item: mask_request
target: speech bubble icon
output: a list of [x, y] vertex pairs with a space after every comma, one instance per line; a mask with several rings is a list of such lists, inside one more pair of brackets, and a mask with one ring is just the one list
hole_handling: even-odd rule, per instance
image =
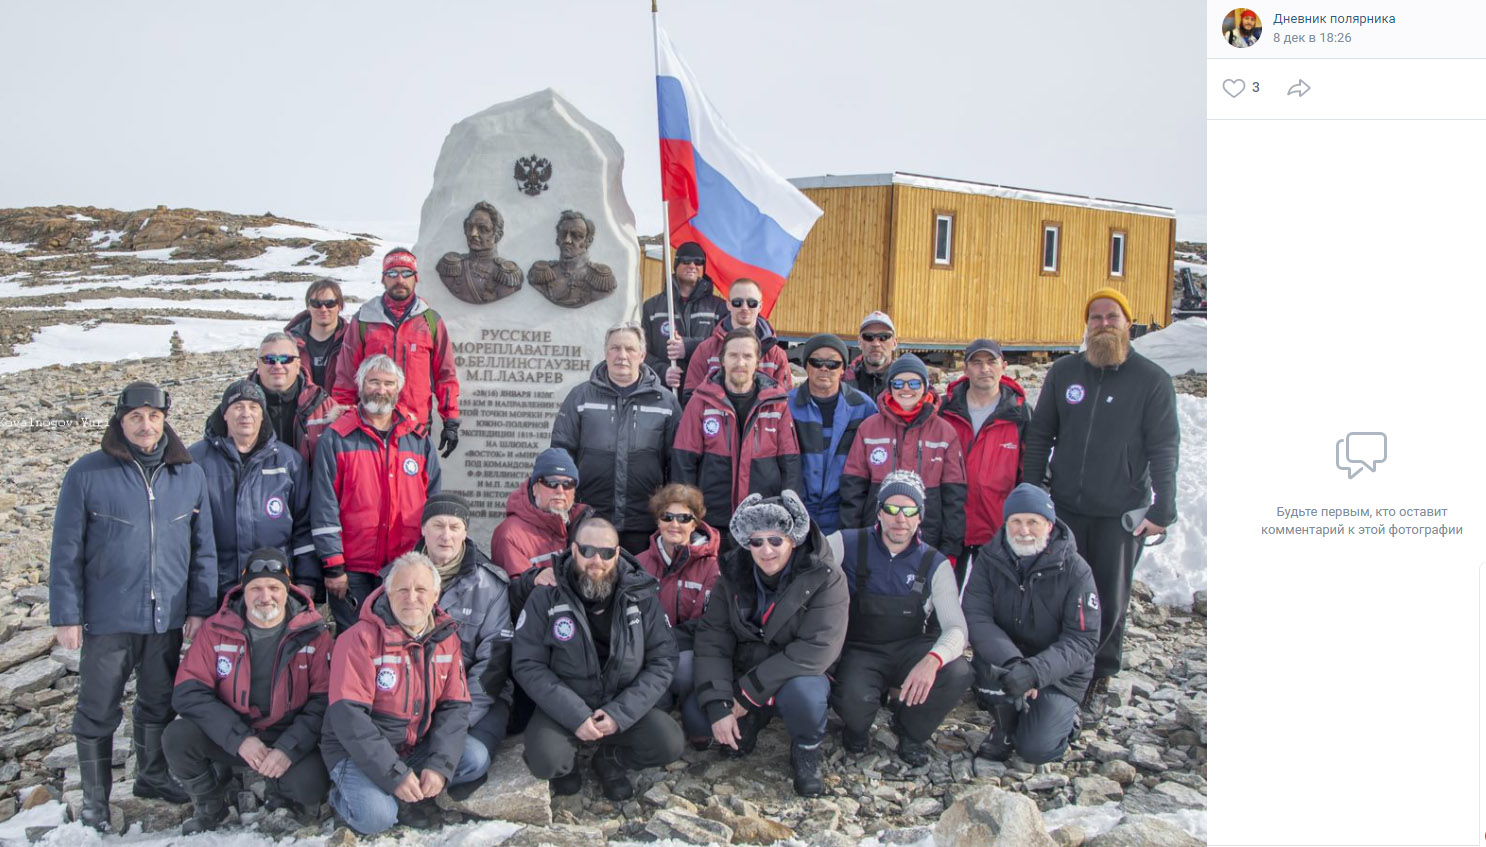
[[[1376, 466], [1387, 459], [1387, 437], [1385, 433], [1377, 432], [1351, 432], [1346, 436], [1346, 457], [1349, 464], [1365, 466], [1368, 470], [1376, 472]], [[1349, 472], [1349, 478], [1356, 474]]]

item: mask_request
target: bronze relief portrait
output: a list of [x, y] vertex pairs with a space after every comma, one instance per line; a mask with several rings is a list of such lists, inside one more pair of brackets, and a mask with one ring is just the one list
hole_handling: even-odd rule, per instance
[[450, 292], [461, 301], [476, 304], [491, 303], [517, 292], [523, 284], [522, 272], [514, 262], [500, 257], [496, 252], [496, 246], [504, 234], [504, 221], [499, 211], [489, 202], [482, 201], [474, 205], [462, 226], [470, 253], [447, 252], [436, 265], [437, 274]]
[[617, 285], [613, 272], [607, 265], [589, 261], [588, 251], [597, 232], [594, 224], [581, 213], [573, 210], [563, 211], [556, 226], [556, 242], [561, 256], [556, 260], [535, 262], [528, 271], [527, 278], [530, 284], [556, 305], [572, 308], [581, 307], [604, 297], [614, 291]]

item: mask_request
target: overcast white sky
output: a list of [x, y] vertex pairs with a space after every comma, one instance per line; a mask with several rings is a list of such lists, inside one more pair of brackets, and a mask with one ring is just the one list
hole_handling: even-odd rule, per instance
[[[69, 204], [134, 209], [163, 204], [324, 220], [416, 221], [444, 135], [453, 123], [488, 106], [551, 86], [617, 136], [627, 153], [625, 188], [642, 234], [660, 229], [651, 18], [648, 0], [354, 2], [88, 2], [5, 4], [7, 43], [0, 65], [0, 99], [12, 117], [0, 139], [0, 207]], [[661, 22], [736, 135], [786, 177], [904, 171], [1171, 206], [1189, 217], [1178, 229], [1183, 238], [1205, 235], [1204, 5], [1186, 0], [1154, 0], [1124, 7], [1092, 2], [797, 0], [661, 0]]]

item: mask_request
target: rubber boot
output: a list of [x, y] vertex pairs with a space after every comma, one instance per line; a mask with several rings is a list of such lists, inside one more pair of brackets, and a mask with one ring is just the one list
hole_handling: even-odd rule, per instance
[[808, 746], [794, 744], [791, 748], [791, 764], [794, 772], [793, 785], [796, 794], [803, 797], [812, 797], [821, 795], [824, 791], [824, 784], [819, 772], [820, 756], [819, 744]]
[[76, 741], [82, 785], [83, 799], [80, 816], [83, 824], [101, 833], [110, 832], [110, 795], [113, 779], [111, 762], [113, 746], [113, 736], [93, 739], [78, 737]]
[[222, 784], [218, 782], [213, 770], [209, 769], [200, 776], [179, 780], [188, 793], [193, 804], [193, 815], [182, 824], [181, 835], [189, 835], [218, 829], [228, 815]]
[[975, 756], [993, 761], [1003, 762], [1007, 760], [1013, 751], [1013, 737], [1019, 721], [1019, 715], [1013, 703], [1000, 702], [993, 705], [992, 710], [995, 717], [995, 725], [977, 751]]
[[136, 758], [136, 775], [133, 790], [134, 797], [158, 799], [177, 804], [191, 803], [191, 797], [170, 774], [162, 746], [162, 738], [166, 724], [146, 724], [136, 723], [133, 732], [134, 750]]
[[621, 802], [631, 799], [634, 794], [634, 788], [628, 776], [629, 769], [621, 759], [621, 751], [613, 745], [607, 745], [600, 748], [593, 758], [593, 766], [598, 777], [603, 795], [612, 802]]

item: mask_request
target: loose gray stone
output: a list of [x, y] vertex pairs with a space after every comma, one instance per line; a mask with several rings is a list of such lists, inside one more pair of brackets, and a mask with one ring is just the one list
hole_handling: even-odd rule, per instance
[[27, 727], [0, 735], [0, 757], [9, 758], [16, 758], [26, 753], [46, 747], [53, 741], [54, 731], [51, 727], [39, 726], [37, 727]]
[[843, 833], [832, 830], [815, 833], [806, 843], [808, 847], [857, 847], [858, 841]]
[[1124, 796], [1124, 791], [1119, 782], [1104, 776], [1093, 775], [1075, 778], [1073, 784], [1077, 805], [1100, 805], [1111, 800], [1118, 801]]
[[608, 842], [603, 830], [595, 827], [568, 825], [554, 826], [526, 826], [501, 843], [501, 847], [603, 847]]
[[733, 836], [732, 829], [724, 824], [697, 816], [662, 809], [656, 813], [645, 826], [645, 831], [659, 839], [672, 838], [688, 843], [705, 844], [712, 842], [723, 844], [731, 844]]
[[51, 658], [61, 663], [68, 672], [74, 674], [79, 673], [80, 667], [80, 649], [69, 650], [56, 645], [51, 650], [50, 654]]
[[1124, 760], [1131, 754], [1128, 749], [1115, 742], [1104, 739], [1096, 739], [1088, 743], [1085, 751], [1087, 756], [1098, 762], [1107, 762], [1113, 760]]
[[1131, 785], [1139, 776], [1134, 766], [1123, 760], [1111, 760], [1103, 763], [1098, 769], [1098, 773], [1113, 780], [1123, 786]]
[[932, 835], [932, 830], [927, 827], [908, 827], [910, 828], [892, 829], [886, 830], [879, 834], [878, 839], [882, 845], [914, 845], [922, 842]]
[[904, 809], [903, 814], [909, 817], [928, 817], [937, 815], [944, 810], [943, 802], [934, 797], [919, 797], [910, 802]]
[[1058, 828], [1050, 834], [1055, 843], [1060, 847], [1082, 847], [1087, 837], [1084, 829], [1078, 825], [1070, 824]]
[[0, 703], [14, 702], [17, 696], [45, 689], [66, 673], [65, 666], [49, 657], [44, 657], [29, 662], [0, 675]]
[[1056, 843], [1048, 834], [1035, 802], [1028, 797], [992, 788], [986, 788], [971, 793], [959, 799], [941, 816], [934, 829], [936, 847], [1056, 847]]
[[533, 777], [523, 761], [524, 743], [504, 744], [497, 751], [486, 782], [463, 801], [454, 800], [446, 790], [437, 797], [437, 805], [443, 809], [456, 811], [482, 819], [497, 819], [546, 827], [553, 822], [550, 793], [547, 782]]
[[1128, 817], [1113, 829], [1087, 842], [1089, 847], [1205, 847], [1204, 842], [1194, 837], [1175, 825], [1161, 819], [1143, 815], [1136, 815]]
[[1137, 744], [1130, 750], [1129, 761], [1137, 767], [1158, 772], [1168, 770], [1169, 766], [1163, 759], [1161, 750], [1153, 744]]
[[46, 586], [25, 586], [16, 590], [14, 595], [17, 600], [28, 605], [47, 604], [49, 600], [49, 588]]
[[1065, 788], [1070, 783], [1066, 775], [1059, 773], [1051, 772], [1049, 773], [1035, 774], [1024, 781], [1024, 787], [1029, 791], [1041, 791]]
[[1193, 808], [1207, 808], [1207, 796], [1198, 791], [1185, 785], [1170, 781], [1159, 783], [1152, 791], [1153, 794], [1164, 795], [1170, 797], [1185, 806]]
[[46, 654], [55, 643], [55, 634], [53, 628], [44, 628], [25, 630], [0, 644], [0, 671], [5, 671], [15, 666]]

